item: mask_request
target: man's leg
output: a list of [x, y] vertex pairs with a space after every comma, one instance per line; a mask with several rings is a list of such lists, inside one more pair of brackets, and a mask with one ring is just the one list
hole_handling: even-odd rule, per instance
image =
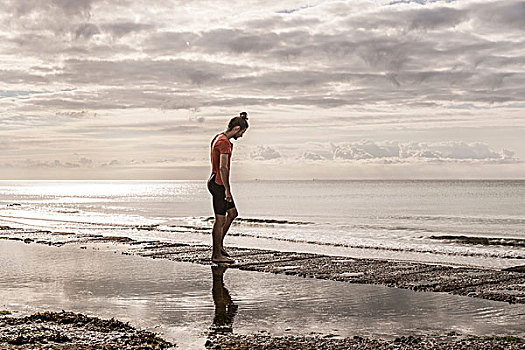
[[212, 231], [212, 242], [213, 246], [212, 255], [212, 260], [216, 261], [225, 260], [229, 260], [221, 253], [223, 234], [223, 228], [226, 221], [226, 215], [215, 214], [215, 219]]
[[227, 211], [224, 222], [223, 226], [222, 231], [221, 241], [220, 239], [221, 254], [228, 255], [224, 249], [223, 243], [225, 235], [226, 235], [233, 221], [238, 215], [237, 209], [236, 208], [232, 208], [228, 210]]

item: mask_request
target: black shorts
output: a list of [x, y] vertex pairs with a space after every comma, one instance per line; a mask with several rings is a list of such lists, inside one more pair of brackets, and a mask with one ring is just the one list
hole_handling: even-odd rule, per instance
[[215, 182], [216, 174], [212, 173], [207, 183], [208, 189], [212, 195], [213, 199], [213, 205], [214, 213], [221, 215], [226, 215], [227, 210], [235, 208], [235, 204], [232, 197], [232, 202], [226, 201], [225, 196], [225, 187], [222, 185], [220, 185]]

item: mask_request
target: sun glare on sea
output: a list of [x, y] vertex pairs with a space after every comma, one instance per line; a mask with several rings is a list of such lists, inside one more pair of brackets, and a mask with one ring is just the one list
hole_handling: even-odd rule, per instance
[[18, 187], [17, 192], [22, 195], [40, 196], [47, 197], [60, 197], [64, 196], [71, 197], [136, 197], [153, 197], [161, 195], [173, 195], [178, 196], [191, 193], [193, 186], [183, 182], [146, 182], [124, 181], [105, 181], [101, 182], [97, 181], [89, 182], [91, 181], [64, 181], [58, 182], [26, 182], [22, 188]]

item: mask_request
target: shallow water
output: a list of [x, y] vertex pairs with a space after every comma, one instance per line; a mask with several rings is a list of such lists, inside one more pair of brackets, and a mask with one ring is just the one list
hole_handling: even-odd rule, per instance
[[[525, 257], [525, 248], [516, 246], [489, 246], [462, 244], [453, 241], [435, 240], [429, 237], [444, 235], [525, 239], [525, 181], [251, 181], [233, 183], [233, 192], [242, 220], [235, 221], [227, 243], [245, 247], [264, 247], [326, 253], [334, 249], [339, 250], [338, 255], [344, 255], [450, 263], [500, 268], [519, 265]], [[203, 181], [0, 181], [0, 225], [43, 228], [88, 233], [105, 233], [135, 237], [145, 236], [159, 239], [192, 242], [210, 242], [209, 231], [212, 223], [206, 219], [212, 215], [210, 196]], [[136, 226], [158, 224], [153, 230], [137, 231]]]
[[264, 331], [277, 335], [286, 334], [331, 333], [343, 336], [364, 335], [377, 335], [385, 337], [454, 331], [476, 335], [511, 335], [525, 337], [525, 306], [438, 293], [425, 293], [379, 286], [350, 284], [340, 282], [315, 280], [230, 269], [213, 273], [211, 267], [124, 255], [111, 251], [114, 247], [97, 251], [93, 245], [84, 250], [74, 246], [53, 247], [10, 241], [0, 241], [0, 308], [25, 313], [47, 310], [68, 310], [106, 318], [116, 318], [162, 334], [183, 348], [202, 349], [207, 334], [211, 328], [226, 330], [231, 326], [234, 332], [243, 334]]

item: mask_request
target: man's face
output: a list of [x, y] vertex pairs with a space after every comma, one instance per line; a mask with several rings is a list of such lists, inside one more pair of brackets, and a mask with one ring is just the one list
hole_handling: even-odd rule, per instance
[[242, 129], [238, 131], [236, 131], [238, 132], [234, 134], [233, 137], [236, 141], [239, 138], [243, 137], [243, 135], [247, 129]]

